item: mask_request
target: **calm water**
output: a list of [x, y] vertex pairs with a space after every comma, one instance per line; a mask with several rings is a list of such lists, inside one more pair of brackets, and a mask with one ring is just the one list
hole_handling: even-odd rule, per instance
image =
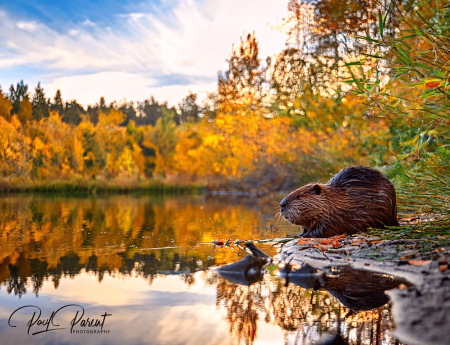
[[[246, 199], [207, 198], [203, 196], [185, 197], [118, 196], [91, 198], [54, 198], [38, 196], [1, 196], [0, 208], [0, 344], [281, 344], [318, 344], [321, 336], [339, 330], [350, 344], [397, 344], [387, 331], [394, 327], [388, 304], [371, 310], [352, 313], [327, 292], [307, 290], [293, 284], [285, 284], [272, 273], [265, 274], [262, 281], [249, 286], [231, 283], [207, 268], [238, 261], [247, 255], [236, 247], [215, 247], [209, 243], [215, 240], [252, 240], [296, 233], [297, 229], [274, 221], [276, 199], [257, 202]], [[46, 329], [45, 321], [56, 310], [70, 304], [77, 304], [59, 310], [48, 328], [57, 330], [31, 335]], [[267, 254], [274, 255], [277, 248], [259, 245]], [[269, 224], [275, 225], [280, 232], [271, 232]], [[86, 331], [110, 331], [106, 333], [79, 333]], [[37, 321], [39, 312], [41, 308], [40, 326]], [[28, 305], [11, 316], [15, 310]]]

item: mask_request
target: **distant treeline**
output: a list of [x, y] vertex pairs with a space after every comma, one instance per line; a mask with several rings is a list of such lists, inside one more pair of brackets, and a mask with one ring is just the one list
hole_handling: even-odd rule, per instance
[[279, 26], [286, 34], [286, 48], [275, 56], [264, 61], [259, 57], [259, 46], [254, 32], [250, 33], [233, 46], [227, 70], [219, 72], [217, 92], [213, 92], [199, 105], [196, 94], [190, 93], [174, 108], [151, 97], [138, 103], [127, 102], [106, 104], [104, 98], [86, 109], [75, 100], [64, 101], [60, 90], [52, 99], [46, 97], [43, 87], [39, 83], [32, 94], [23, 81], [11, 86], [8, 93], [0, 91], [0, 182], [8, 186], [45, 180], [83, 180], [90, 179], [140, 181], [144, 179], [157, 179], [178, 183], [194, 182], [209, 185], [213, 188], [280, 189], [299, 183], [327, 177], [345, 165], [358, 164], [385, 166], [395, 163], [415, 164], [443, 154], [440, 144], [447, 145], [445, 127], [448, 120], [448, 62], [448, 32], [449, 12], [447, 8], [427, 6], [422, 14], [415, 13], [413, 4], [421, 5], [421, 1], [381, 1], [377, 2], [357, 1], [351, 6], [339, 1], [316, 1], [290, 0], [286, 17]]

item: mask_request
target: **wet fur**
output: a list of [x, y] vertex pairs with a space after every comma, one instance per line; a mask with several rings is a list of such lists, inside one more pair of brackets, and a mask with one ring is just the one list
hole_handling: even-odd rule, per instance
[[386, 226], [395, 226], [399, 225], [397, 218], [396, 197], [394, 188], [391, 182], [379, 171], [368, 167], [356, 166], [342, 169], [326, 184], [310, 184], [302, 187], [290, 193], [282, 202], [286, 201], [287, 205], [285, 209], [280, 211], [282, 217], [294, 224], [303, 226], [306, 232], [303, 237], [329, 237], [345, 233], [352, 234], [364, 231], [368, 228], [382, 228]]

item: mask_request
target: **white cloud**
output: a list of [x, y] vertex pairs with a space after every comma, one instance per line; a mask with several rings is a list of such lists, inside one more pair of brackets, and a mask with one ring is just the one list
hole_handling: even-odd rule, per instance
[[20, 21], [16, 23], [17, 28], [27, 31], [32, 32], [36, 31], [37, 27], [37, 26], [36, 22], [32, 21], [33, 22]]
[[193, 83], [189, 85], [175, 85], [157, 86], [150, 84], [154, 81], [141, 75], [124, 72], [116, 72], [112, 71], [81, 75], [67, 76], [54, 79], [51, 83], [44, 85], [47, 96], [53, 96], [57, 89], [61, 89], [64, 101], [69, 101], [75, 98], [79, 103], [84, 105], [97, 103], [101, 96], [104, 96], [107, 103], [114, 101], [141, 101], [153, 95], [158, 101], [167, 101], [172, 105], [176, 104], [191, 91], [198, 94], [200, 102], [206, 97], [208, 91], [215, 90], [216, 83]]
[[[157, 98], [161, 97], [175, 103], [190, 91], [215, 91], [215, 83], [203, 80], [215, 80], [218, 70], [227, 68], [225, 59], [229, 57], [232, 45], [248, 32], [255, 31], [260, 43], [260, 54], [262, 59], [283, 49], [285, 37], [280, 33], [272, 30], [269, 24], [274, 24], [286, 14], [287, 0], [211, 0], [202, 5], [189, 0], [179, 0], [170, 13], [134, 13], [118, 16], [113, 27], [105, 27], [88, 20], [78, 25], [68, 23], [62, 32], [56, 31], [44, 23], [18, 21], [12, 16], [0, 11], [0, 46], [9, 48], [0, 57], [0, 69], [22, 66], [31, 66], [46, 71], [40, 79], [49, 95], [59, 87], [67, 100], [75, 98], [85, 105], [96, 102], [102, 94], [109, 100], [125, 98], [138, 99], [149, 96], [150, 91]], [[190, 81], [177, 85], [157, 87], [155, 83], [165, 75], [189, 76]], [[20, 79], [29, 80], [27, 75], [17, 75], [16, 80], [6, 81], [13, 83]], [[16, 29], [14, 22], [21, 25], [21, 30]]]

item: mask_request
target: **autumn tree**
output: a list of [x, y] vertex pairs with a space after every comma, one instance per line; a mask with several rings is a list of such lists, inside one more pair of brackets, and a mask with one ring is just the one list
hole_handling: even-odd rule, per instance
[[0, 178], [9, 177], [24, 177], [28, 174], [30, 163], [28, 146], [25, 138], [19, 129], [21, 125], [16, 116], [13, 116], [11, 123], [7, 122], [4, 118], [0, 116]]
[[172, 157], [175, 151], [176, 143], [176, 134], [175, 136], [176, 125], [174, 121], [175, 111], [166, 109], [163, 108], [161, 116], [156, 122], [155, 126], [146, 131], [144, 135], [143, 146], [153, 149], [155, 153], [154, 164], [155, 168], [154, 172], [161, 175], [165, 175], [170, 169], [172, 165]]
[[119, 104], [115, 103], [113, 103], [113, 109], [117, 109], [126, 115], [125, 123], [123, 124], [127, 125], [132, 121], [133, 121], [135, 125], [135, 120], [137, 113], [135, 107], [134, 102], [130, 101], [131, 102], [123, 102]]
[[264, 92], [264, 87], [267, 81], [266, 73], [271, 60], [267, 59], [267, 66], [262, 66], [259, 54], [259, 47], [254, 33], [249, 33], [244, 41], [242, 38], [237, 47], [233, 46], [231, 58], [228, 60], [229, 68], [224, 72], [219, 72], [218, 81], [218, 106], [219, 110], [226, 112], [236, 113], [237, 109], [243, 106], [253, 110], [259, 110], [263, 104]]
[[103, 150], [98, 141], [95, 128], [93, 124], [89, 121], [85, 120], [78, 125], [76, 129], [76, 135], [78, 140], [82, 143], [83, 153], [82, 152], [84, 164], [83, 174], [86, 174], [91, 177], [94, 177], [98, 174], [104, 169], [105, 165], [105, 158]]
[[93, 107], [89, 106], [88, 107], [87, 112], [89, 115], [90, 121], [95, 125], [97, 125], [99, 121], [99, 116], [101, 111], [103, 114], [107, 114], [111, 108], [111, 105], [109, 108], [107, 105], [104, 96], [100, 97], [99, 102], [94, 105]]
[[[294, 66], [294, 72], [299, 74], [309, 82], [315, 92], [329, 93], [332, 95], [339, 82], [348, 77], [345, 63], [355, 58], [359, 58], [361, 53], [375, 54], [379, 47], [368, 40], [356, 39], [357, 36], [371, 37], [375, 39], [379, 37], [379, 11], [383, 12], [388, 8], [396, 8], [397, 1], [384, 1], [360, 0], [347, 2], [336, 0], [290, 0], [288, 4], [288, 14], [281, 27], [287, 33], [286, 50], [279, 54], [278, 61], [278, 74], [289, 71], [285, 66]], [[390, 16], [385, 23], [384, 37], [395, 35], [395, 30], [399, 25], [398, 16]]]
[[9, 120], [11, 116], [12, 104], [10, 100], [5, 96], [0, 87], [0, 117], [2, 117], [7, 120]]
[[25, 123], [32, 119], [32, 106], [30, 100], [29, 101], [28, 85], [24, 84], [23, 79], [17, 85], [15, 89], [13, 85], [10, 86], [10, 92], [9, 97], [13, 106], [11, 112], [11, 116], [16, 114], [21, 123]]

